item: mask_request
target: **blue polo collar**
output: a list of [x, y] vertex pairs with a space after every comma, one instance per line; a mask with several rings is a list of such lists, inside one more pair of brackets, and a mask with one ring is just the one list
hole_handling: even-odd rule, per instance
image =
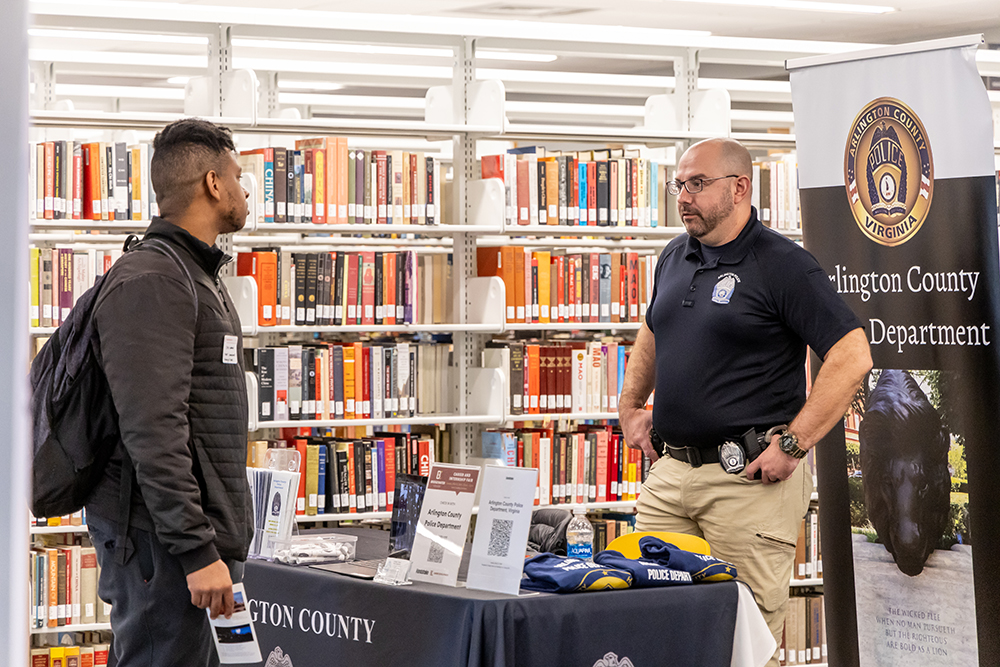
[[[735, 239], [723, 246], [723, 252], [717, 263], [730, 264], [738, 264], [745, 258], [764, 229], [758, 219], [756, 209], [751, 206], [751, 213], [748, 221]], [[695, 237], [688, 236], [686, 246], [685, 259], [694, 257], [707, 266], [715, 266], [715, 262], [706, 262], [701, 250], [703, 245]]]

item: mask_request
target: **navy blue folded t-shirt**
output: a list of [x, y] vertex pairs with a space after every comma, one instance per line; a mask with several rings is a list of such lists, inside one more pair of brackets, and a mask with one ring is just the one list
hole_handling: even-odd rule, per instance
[[639, 539], [640, 550], [643, 558], [655, 561], [666, 567], [689, 572], [694, 582], [705, 581], [722, 581], [734, 579], [737, 575], [737, 568], [732, 564], [710, 556], [686, 551], [653, 536], [645, 536]]
[[605, 550], [598, 553], [594, 558], [594, 562], [607, 566], [628, 571], [633, 575], [632, 587], [656, 587], [680, 585], [694, 583], [691, 574], [685, 571], [667, 567], [656, 561], [644, 558], [634, 559], [629, 559], [616, 550]]
[[543, 553], [525, 561], [521, 587], [530, 590], [555, 593], [605, 590], [627, 588], [632, 584], [632, 575], [627, 571], [589, 562], [578, 558], [564, 557], [549, 553]]

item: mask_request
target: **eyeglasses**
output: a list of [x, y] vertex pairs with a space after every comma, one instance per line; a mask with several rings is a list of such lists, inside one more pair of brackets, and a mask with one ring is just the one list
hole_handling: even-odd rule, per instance
[[676, 196], [680, 194], [682, 189], [686, 189], [688, 193], [695, 194], [700, 193], [703, 189], [705, 185], [714, 181], [730, 178], [739, 178], [738, 174], [712, 178], [693, 178], [686, 181], [671, 180], [666, 183], [667, 192], [671, 195]]

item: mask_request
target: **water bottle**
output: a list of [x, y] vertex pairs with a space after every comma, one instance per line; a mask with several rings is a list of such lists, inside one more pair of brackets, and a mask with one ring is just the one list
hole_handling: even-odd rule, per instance
[[592, 526], [586, 517], [586, 509], [579, 507], [573, 510], [574, 515], [567, 527], [566, 533], [567, 543], [567, 556], [591, 561], [593, 556], [593, 543], [594, 531]]

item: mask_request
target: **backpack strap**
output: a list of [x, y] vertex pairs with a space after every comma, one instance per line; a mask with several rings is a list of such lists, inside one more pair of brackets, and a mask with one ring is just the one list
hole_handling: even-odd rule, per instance
[[[134, 552], [134, 546], [128, 536], [128, 531], [131, 513], [131, 501], [134, 478], [134, 469], [131, 458], [126, 448], [122, 446], [122, 465], [119, 500], [118, 534], [116, 540], [115, 559], [118, 564], [124, 566]], [[124, 243], [123, 251], [128, 252], [143, 247], [148, 247], [172, 258], [186, 277], [194, 301], [195, 315], [197, 320], [198, 308], [198, 299], [193, 279], [187, 267], [174, 249], [169, 244], [154, 238], [137, 241], [137, 236], [130, 234]]]

